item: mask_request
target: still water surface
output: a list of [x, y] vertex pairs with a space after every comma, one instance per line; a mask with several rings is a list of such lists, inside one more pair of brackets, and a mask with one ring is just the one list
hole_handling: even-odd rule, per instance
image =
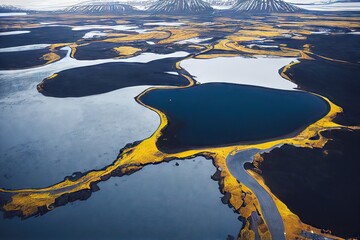
[[237, 219], [238, 215], [234, 213], [228, 206], [221, 203], [221, 195], [218, 188], [218, 184], [209, 177], [216, 171], [211, 161], [198, 156], [195, 160], [178, 161], [179, 166], [175, 166], [175, 162], [166, 163], [146, 167], [142, 170], [132, 175], [119, 178], [112, 178], [108, 181], [99, 184], [101, 190], [95, 193], [86, 201], [73, 203], [56, 209], [43, 216], [29, 219], [22, 221], [18, 218], [10, 219], [0, 219], [0, 229], [3, 239], [165, 239], [225, 239], [229, 233], [235, 237], [241, 228], [241, 222]]

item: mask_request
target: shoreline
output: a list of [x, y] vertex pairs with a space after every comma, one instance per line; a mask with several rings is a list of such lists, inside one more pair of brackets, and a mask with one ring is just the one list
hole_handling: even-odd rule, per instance
[[[165, 86], [148, 88], [135, 98], [137, 103], [157, 113], [160, 118], [160, 124], [157, 129], [150, 137], [143, 140], [128, 144], [120, 150], [119, 155], [113, 163], [99, 170], [93, 170], [83, 173], [75, 173], [73, 177], [66, 177], [63, 181], [46, 188], [10, 190], [0, 189], [0, 206], [5, 215], [8, 213], [25, 218], [44, 214], [58, 207], [77, 200], [85, 200], [90, 197], [92, 193], [99, 190], [97, 183], [107, 180], [111, 177], [128, 175], [140, 170], [145, 166], [159, 164], [163, 162], [191, 158], [198, 156], [212, 159], [214, 165], [219, 173], [214, 177], [219, 177], [219, 189], [224, 196], [223, 200], [244, 219], [244, 226], [238, 236], [252, 236], [253, 231], [248, 229], [252, 212], [257, 211], [261, 214], [261, 206], [256, 198], [251, 197], [252, 190], [237, 181], [228, 169], [226, 162], [227, 157], [237, 152], [255, 148], [265, 150], [277, 146], [287, 144], [294, 146], [306, 148], [322, 148], [326, 143], [328, 139], [320, 133], [333, 129], [351, 128], [333, 122], [336, 115], [342, 112], [341, 108], [332, 103], [329, 99], [315, 93], [310, 93], [321, 97], [329, 104], [329, 111], [320, 119], [310, 124], [293, 136], [284, 136], [256, 143], [247, 144], [241, 143], [225, 146], [197, 149], [189, 149], [185, 151], [174, 153], [164, 153], [157, 147], [157, 141], [168, 124], [168, 119], [166, 114], [141, 102], [141, 96], [155, 89], [171, 89], [176, 87]], [[181, 88], [193, 87], [196, 83], [185, 69], [179, 67], [182, 60], [176, 63], [177, 72], [188, 80], [189, 84]], [[305, 226], [300, 222], [295, 230], [289, 226], [285, 217], [284, 225], [286, 232], [290, 231], [288, 236], [299, 236], [298, 228]], [[183, 59], [194, 58], [213, 50], [212, 46], [199, 53], [191, 55]], [[261, 237], [268, 236], [269, 230], [260, 233]], [[285, 209], [279, 209], [280, 213], [284, 218]]]

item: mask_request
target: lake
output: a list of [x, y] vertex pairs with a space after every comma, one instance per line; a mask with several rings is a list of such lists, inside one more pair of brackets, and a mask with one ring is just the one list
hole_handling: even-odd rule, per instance
[[239, 144], [260, 142], [286, 136], [294, 136], [312, 123], [320, 119], [328, 113], [329, 105], [323, 98], [305, 92], [280, 90], [243, 85], [218, 83], [209, 83], [188, 88], [178, 89], [157, 89], [149, 92], [141, 97], [141, 101], [145, 104], [160, 110], [166, 114], [169, 120], [169, 124], [163, 131], [163, 135], [159, 138], [157, 143], [159, 148], [167, 152], [173, 152], [197, 148], [214, 147]]

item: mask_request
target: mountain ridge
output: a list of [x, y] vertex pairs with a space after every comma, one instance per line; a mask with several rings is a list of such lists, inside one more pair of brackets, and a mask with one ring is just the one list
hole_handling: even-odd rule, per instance
[[301, 8], [295, 6], [282, 0], [239, 0], [231, 9], [232, 11], [237, 12], [259, 13], [279, 13], [296, 12], [301, 11]]
[[202, 0], [159, 0], [148, 8], [147, 11], [152, 13], [173, 14], [189, 14], [198, 13], [196, 14], [203, 13], [212, 13], [213, 9], [210, 5], [210, 4]]
[[85, 2], [71, 6], [62, 11], [68, 13], [72, 13], [93, 14], [117, 14], [128, 13], [137, 11], [138, 10], [128, 4], [124, 4], [120, 2], [114, 1], [103, 1], [105, 2], [99, 1], [90, 2], [92, 1], [88, 2]]

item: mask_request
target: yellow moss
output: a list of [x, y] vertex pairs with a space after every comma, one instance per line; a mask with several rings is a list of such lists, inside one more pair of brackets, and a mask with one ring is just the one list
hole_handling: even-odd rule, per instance
[[232, 51], [230, 50], [233, 50], [225, 45], [230, 42], [229, 40], [225, 39], [224, 40], [220, 40], [217, 44], [214, 45], [214, 49], [218, 50], [222, 50], [226, 51], [228, 50]]
[[167, 44], [176, 42], [189, 39], [194, 38], [199, 36], [199, 33], [195, 31], [192, 31], [180, 29], [169, 29], [169, 30], [171, 33], [170, 37], [166, 39], [159, 41], [159, 44]]
[[312, 53], [308, 52], [305, 52], [305, 53], [314, 55], [318, 57], [326, 60], [335, 62], [342, 63], [352, 64], [352, 63], [347, 61], [335, 59], [328, 57]]
[[336, 27], [353, 28], [360, 28], [360, 22], [348, 21], [314, 21], [310, 22], [304, 22], [305, 25], [312, 25], [328, 27]]
[[360, 26], [360, 22], [352, 21], [335, 21], [318, 20], [314, 20], [312, 21], [307, 21], [291, 22], [281, 23], [276, 26], [281, 27], [312, 27], [316, 26], [323, 27], [334, 27], [353, 28], [359, 28]]
[[121, 33], [112, 33], [110, 32], [105, 35], [109, 38], [120, 37], [125, 37], [129, 36], [129, 34]]
[[307, 30], [295, 30], [297, 31], [293, 31], [299, 34], [306, 35], [311, 35], [312, 34], [311, 31]]
[[152, 32], [147, 32], [138, 34], [134, 34], [120, 35], [120, 37], [113, 38], [109, 38], [102, 40], [105, 42], [110, 42], [117, 43], [126, 42], [143, 41], [155, 39], [164, 39], [169, 37], [169, 33], [167, 32], [159, 31], [156, 31]]
[[258, 36], [250, 36], [236, 35], [232, 35], [227, 37], [226, 37], [229, 41], [238, 42], [246, 42], [260, 40], [262, 39]]
[[127, 46], [120, 46], [122, 47], [117, 47], [113, 49], [119, 53], [119, 55], [126, 56], [130, 56], [135, 54], [143, 50], [138, 48]]
[[315, 59], [311, 57], [303, 51], [300, 52], [301, 56], [298, 58], [301, 60], [313, 60]]
[[271, 240], [272, 239], [271, 234], [269, 231], [265, 231], [267, 232], [260, 234], [260, 238], [263, 240]]
[[[165, 114], [158, 110], [143, 104], [139, 98], [155, 88], [149, 88], [136, 98], [139, 103], [157, 113], [160, 118], [160, 125], [153, 135], [138, 144], [125, 150], [114, 163], [101, 170], [91, 171], [74, 181], [68, 179], [49, 187], [40, 189], [0, 190], [0, 192], [13, 193], [11, 201], [3, 207], [5, 211], [19, 211], [26, 217], [37, 213], [39, 207], [46, 207], [51, 211], [54, 207], [55, 200], [64, 194], [69, 194], [83, 190], [90, 190], [92, 184], [102, 181], [102, 178], [109, 176], [116, 170], [124, 174], [138, 170], [149, 164], [159, 163], [167, 159], [178, 158], [189, 158], [199, 155], [213, 158], [214, 164], [221, 172], [223, 188], [220, 190], [231, 194], [230, 205], [244, 217], [248, 219], [253, 211], [261, 211], [261, 207], [255, 196], [249, 188], [238, 181], [230, 172], [226, 164], [226, 158], [236, 152], [254, 148], [265, 150], [285, 144], [311, 148], [324, 146], [327, 140], [321, 133], [326, 130], [341, 128], [342, 126], [333, 122], [334, 117], [343, 110], [331, 102], [326, 98], [322, 97], [330, 106], [330, 111], [326, 116], [309, 126], [295, 137], [279, 139], [255, 144], [230, 146], [215, 148], [195, 149], [172, 154], [163, 153], [156, 147], [156, 141], [162, 135], [161, 131], [167, 126], [168, 122]], [[264, 55], [294, 57], [300, 57], [304, 59], [310, 59], [310, 46], [304, 45], [304, 50], [291, 49], [281, 46], [279, 51], [273, 51], [252, 49], [238, 44], [239, 42], [259, 40], [259, 37], [269, 38], [279, 36], [285, 33], [293, 32], [308, 35], [305, 29], [291, 31], [275, 28], [269, 25], [263, 25], [253, 26], [226, 37], [214, 46], [208, 46], [201, 52], [191, 57], [198, 58], [209, 58], [229, 56], [238, 56], [238, 54], [208, 54], [211, 49], [234, 51], [254, 55]], [[172, 28], [164, 28], [153, 32], [128, 34], [110, 34], [110, 38], [102, 40], [106, 42], [129, 42], [154, 39], [160, 40], [159, 44], [171, 43], [199, 36], [200, 30], [189, 28], [184, 29]], [[273, 195], [259, 175], [251, 173], [254, 178], [270, 193], [276, 204], [284, 221], [287, 239], [301, 238], [299, 234], [305, 228], [309, 228], [278, 199]], [[255, 233], [249, 229], [248, 221], [240, 235], [240, 239], [254, 239]], [[259, 233], [262, 239], [272, 239], [265, 223], [259, 225]], [[129, 47], [115, 48], [122, 54], [131, 55], [141, 50]], [[71, 46], [72, 51], [71, 56], [73, 57], [76, 51], [77, 44], [57, 44], [51, 46], [52, 50], [65, 45]], [[294, 62], [285, 67], [281, 73], [282, 77], [291, 81], [291, 78], [287, 75], [287, 71], [298, 62]], [[187, 75], [181, 75], [190, 81], [187, 87], [193, 86], [196, 82]], [[322, 25], [336, 24], [335, 21], [321, 21]], [[296, 26], [313, 24], [317, 21], [308, 21]], [[261, 162], [260, 155], [255, 155], [255, 162]], [[180, 62], [177, 62], [176, 69], [181, 70]], [[309, 140], [316, 135], [320, 135], [319, 139]], [[259, 22], [251, 22], [247, 24], [259, 24]], [[202, 27], [201, 31], [206, 31], [206, 26]], [[345, 25], [341, 21], [338, 25]], [[244, 24], [238, 21], [237, 25]], [[57, 76], [53, 75], [48, 80]]]
[[255, 238], [255, 233], [251, 230], [249, 225], [251, 224], [247, 221], [243, 229], [240, 234], [239, 238], [237, 239], [242, 240], [254, 240]]
[[56, 73], [47, 78], [42, 80], [37, 86], [37, 88], [38, 92], [42, 92], [43, 90], [43, 86], [45, 81], [53, 79], [57, 77], [59, 75]]
[[286, 23], [282, 23], [277, 25], [278, 27], [285, 28], [300, 27], [300, 26], [303, 27], [306, 25], [300, 22], [288, 22]]
[[285, 66], [280, 74], [283, 78], [288, 80], [291, 81], [291, 79], [287, 74], [286, 72], [293, 66], [300, 63], [301, 62], [291, 62], [291, 63]]
[[78, 45], [74, 43], [74, 44], [69, 45], [69, 46], [71, 49], [71, 55], [70, 53], [71, 58], [74, 58], [75, 54], [77, 50]]
[[280, 35], [284, 34], [279, 31], [270, 31], [252, 30], [241, 30], [237, 33], [240, 35], [248, 36], [261, 37], [271, 37], [282, 36]]
[[71, 43], [58, 43], [56, 44], [51, 44], [49, 48], [50, 50], [54, 50], [58, 48], [64, 47], [73, 44]]
[[[166, 154], [159, 151], [156, 145], [156, 141], [161, 135], [161, 131], [168, 123], [165, 114], [156, 109], [146, 106], [154, 111], [160, 116], [161, 120], [160, 126], [150, 138], [146, 139], [136, 146], [125, 150], [117, 160], [111, 165], [102, 170], [88, 172], [87, 174], [75, 181], [67, 180], [46, 188], [41, 189], [1, 190], [3, 192], [15, 193], [10, 202], [4, 206], [4, 211], [19, 211], [26, 217], [36, 214], [39, 207], [46, 206], [51, 209], [56, 199], [65, 193], [70, 194], [82, 190], [90, 190], [91, 183], [100, 182], [102, 177], [110, 175], [113, 171], [122, 167], [124, 172], [136, 169], [140, 169], [147, 164], [158, 163], [170, 158], [189, 158], [198, 155], [213, 157], [215, 166], [221, 170], [221, 175], [223, 179], [223, 191], [231, 193], [230, 203], [235, 209], [239, 210], [240, 214], [246, 218], [250, 216], [251, 212], [255, 210], [255, 207], [261, 210], [259, 204], [251, 190], [237, 181], [231, 174], [226, 165], [226, 157], [233, 152], [254, 148], [265, 150], [277, 145], [286, 144], [284, 143], [305, 147], [320, 147], [324, 144], [323, 139], [313, 140], [308, 140], [320, 131], [329, 128], [339, 127], [339, 125], [331, 122], [333, 118], [341, 109], [329, 102], [331, 106], [330, 112], [322, 119], [310, 126], [297, 136], [293, 138], [281, 139], [269, 142], [250, 145], [244, 145], [229, 147], [206, 149], [191, 150], [173, 154]], [[241, 207], [243, 203], [242, 196], [243, 191], [248, 193], [245, 198], [246, 207]], [[137, 102], [142, 95], [152, 89], [148, 89], [137, 98]], [[194, 81], [189, 81], [189, 86], [193, 85]]]
[[205, 48], [205, 47], [201, 45], [191, 45], [187, 46], [190, 48], [194, 48], [200, 50], [206, 49]]
[[49, 52], [51, 53], [48, 53], [42, 56], [42, 59], [48, 62], [45, 63], [48, 64], [49, 64], [56, 61], [60, 60], [61, 58], [60, 56], [53, 52]]
[[226, 46], [234, 50], [245, 53], [255, 55], [277, 56], [286, 57], [297, 57], [301, 56], [301, 54], [299, 50], [290, 50], [280, 47], [280, 51], [265, 50], [259, 49], [254, 49], [234, 43], [230, 42], [232, 43], [227, 43]]
[[253, 161], [253, 165], [257, 168], [259, 168], [260, 165], [263, 160], [263, 158], [260, 153], [258, 153], [254, 155]]
[[51, 76], [46, 79], [48, 80], [52, 79], [58, 76], [58, 74], [56, 73]]
[[305, 36], [294, 36], [292, 37], [291, 38], [291, 39], [298, 40], [307, 40], [307, 37]]

